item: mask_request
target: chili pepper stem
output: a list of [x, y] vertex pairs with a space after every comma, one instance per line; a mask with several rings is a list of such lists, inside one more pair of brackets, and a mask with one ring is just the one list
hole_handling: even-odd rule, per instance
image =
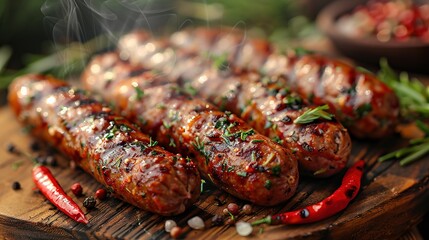
[[272, 221], [272, 220], [271, 216], [267, 216], [267, 217], [257, 220], [251, 223], [252, 226], [256, 226], [262, 224], [266, 224], [270, 225]]

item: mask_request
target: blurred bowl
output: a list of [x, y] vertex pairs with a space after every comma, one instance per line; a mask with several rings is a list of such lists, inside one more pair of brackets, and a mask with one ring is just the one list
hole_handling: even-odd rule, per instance
[[337, 20], [345, 14], [349, 13], [357, 6], [368, 1], [366, 0], [350, 0], [346, 1], [340, 0], [330, 4], [322, 10], [318, 17], [317, 22], [318, 27], [328, 36], [334, 45], [340, 52], [349, 57], [361, 62], [378, 66], [380, 58], [385, 57], [391, 66], [397, 69], [419, 72], [429, 73], [429, 43], [426, 43], [416, 38], [411, 38], [406, 41], [397, 41], [393, 40], [386, 42], [381, 42], [374, 37], [370, 37], [354, 38], [346, 35], [339, 30]]

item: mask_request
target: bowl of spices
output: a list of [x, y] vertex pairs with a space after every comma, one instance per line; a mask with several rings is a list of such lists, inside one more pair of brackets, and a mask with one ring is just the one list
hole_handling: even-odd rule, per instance
[[381, 58], [386, 58], [391, 66], [403, 70], [422, 72], [429, 72], [427, 64], [429, 57], [429, 1], [393, 0], [351, 0], [347, 1], [337, 1], [324, 8], [318, 17], [317, 22], [322, 31], [330, 38], [334, 46], [342, 53], [358, 61], [369, 64], [377, 65]]

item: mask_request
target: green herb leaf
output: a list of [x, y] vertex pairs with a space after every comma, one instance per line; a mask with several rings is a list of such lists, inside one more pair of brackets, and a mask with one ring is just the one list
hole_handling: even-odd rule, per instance
[[391, 87], [398, 97], [400, 102], [400, 113], [403, 118], [414, 120], [420, 117], [429, 117], [429, 87], [424, 86], [421, 82], [416, 79], [410, 79], [407, 73], [403, 72], [398, 75], [390, 67], [386, 59], [380, 59], [380, 71], [378, 74], [379, 79]]
[[272, 186], [272, 182], [270, 180], [266, 180], [264, 184], [264, 187], [268, 190], [270, 190]]
[[150, 141], [148, 147], [154, 147], [159, 143], [157, 141], [153, 141], [151, 137], [150, 136]]
[[400, 165], [403, 166], [407, 165], [419, 159], [426, 154], [429, 153], [429, 137], [421, 139], [415, 139], [411, 141], [410, 140], [410, 145], [406, 147], [393, 152], [392, 152], [380, 157], [378, 160], [379, 162], [383, 162], [387, 160], [393, 159], [397, 159], [402, 158], [400, 161]]
[[142, 99], [144, 95], [144, 91], [137, 86], [134, 87], [136, 94], [136, 98], [137, 100], [141, 100]]
[[241, 140], [244, 141], [248, 138], [247, 137], [252, 135], [256, 132], [252, 129], [250, 129], [246, 131], [242, 131], [240, 135]]
[[297, 124], [305, 124], [310, 123], [320, 118], [328, 120], [332, 120], [332, 119], [334, 115], [327, 112], [324, 110], [329, 110], [329, 106], [327, 105], [322, 105], [324, 106], [320, 106], [313, 109], [310, 109], [306, 111], [300, 116], [294, 120], [294, 123]]
[[200, 192], [202, 193], [204, 190], [204, 184], [207, 182], [203, 179], [201, 179]]

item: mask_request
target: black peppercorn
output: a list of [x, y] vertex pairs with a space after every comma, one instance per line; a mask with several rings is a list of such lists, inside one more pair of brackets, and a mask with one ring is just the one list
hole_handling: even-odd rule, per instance
[[94, 197], [91, 196], [86, 198], [85, 199], [83, 203], [83, 205], [86, 209], [90, 210], [88, 209], [93, 209], [95, 207], [96, 203], [96, 201]]
[[40, 150], [40, 145], [37, 141], [33, 141], [31, 142], [29, 148], [30, 146], [31, 151], [35, 152]]
[[12, 183], [12, 188], [13, 190], [17, 190], [21, 189], [21, 186], [19, 182], [16, 181]]
[[20, 152], [13, 143], [9, 143], [7, 147], [7, 151], [12, 154], [20, 155]]

